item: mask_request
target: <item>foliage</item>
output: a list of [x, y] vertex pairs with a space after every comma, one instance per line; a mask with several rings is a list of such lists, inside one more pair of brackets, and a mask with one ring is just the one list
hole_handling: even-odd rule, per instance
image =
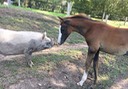
[[[66, 1], [64, 0], [21, 0], [21, 5], [24, 7], [32, 8], [37, 9], [49, 11], [55, 12], [54, 11], [57, 9], [61, 11], [59, 12], [63, 12], [60, 10], [65, 10], [64, 7], [65, 9], [66, 5], [63, 5], [63, 1]], [[14, 4], [13, 2], [14, 5], [18, 5], [18, 0], [14, 0]]]
[[78, 12], [83, 12], [87, 14], [89, 14], [96, 17], [100, 17], [101, 18], [103, 13], [105, 12], [106, 14], [110, 14], [110, 19], [115, 19], [117, 20], [124, 19], [124, 17], [128, 16], [128, 11], [127, 13], [128, 9], [128, 0], [73, 0], [74, 2], [73, 8], [76, 9], [73, 11]]
[[5, 0], [0, 0], [0, 4], [2, 4], [4, 1]]
[[[65, 46], [60, 46], [63, 48], [59, 50], [52, 49], [40, 52], [33, 55], [33, 61], [35, 65], [31, 68], [26, 67], [26, 64], [24, 60], [24, 56], [13, 56], [9, 57], [9, 56], [4, 59], [3, 58], [0, 62], [0, 89], [11, 88], [15, 89], [20, 85], [26, 89], [30, 89], [31, 88], [26, 88], [26, 83], [28, 87], [32, 86], [32, 88], [31, 89], [37, 85], [36, 89], [62, 89], [62, 87], [51, 82], [54, 78], [56, 83], [61, 83], [61, 79], [62, 81], [62, 85], [63, 83], [66, 85], [65, 89], [79, 89], [79, 88], [83, 89], [87, 88], [94, 82], [90, 80], [89, 78], [82, 88], [77, 86], [75, 83], [79, 81], [79, 77], [81, 77], [84, 70], [84, 64], [87, 52], [87, 48], [79, 48], [80, 46], [79, 44], [75, 50], [74, 47], [73, 47], [66, 44]], [[38, 31], [42, 32], [46, 31], [50, 37], [57, 39], [58, 31], [58, 19], [53, 16], [49, 16], [53, 13], [47, 13], [47, 16], [44, 12], [37, 10], [28, 9], [13, 7], [4, 7], [0, 6], [0, 18], [0, 27], [3, 28], [13, 30], [21, 30]], [[101, 52], [100, 57], [99, 63], [100, 63], [99, 69], [98, 84], [97, 83], [96, 89], [109, 89], [117, 83], [118, 84], [116, 88], [120, 87], [119, 86], [119, 85], [123, 86], [127, 86], [127, 85], [123, 83], [119, 84], [123, 80], [127, 80], [128, 76], [128, 63], [127, 56], [114, 56], [106, 54], [105, 54]], [[81, 37], [77, 34], [74, 33], [71, 35], [69, 41], [67, 38], [67, 42], [72, 43], [79, 43], [82, 41]], [[93, 72], [89, 72], [89, 77], [93, 78]], [[111, 22], [111, 24], [115, 24], [117, 22]], [[70, 48], [69, 49], [65, 47], [66, 45]], [[41, 86], [37, 86], [41, 84], [43, 85]], [[60, 47], [55, 47], [56, 49]], [[123, 87], [122, 87], [124, 89], [128, 89]], [[56, 14], [56, 16], [60, 16], [58, 15]], [[84, 39], [83, 42], [85, 42]], [[93, 70], [92, 67], [91, 70]]]
[[[127, 18], [128, 16], [128, 0], [20, 0], [21, 2], [21, 6], [24, 7], [37, 9], [42, 10], [54, 12], [57, 12], [66, 13], [67, 7], [67, 2], [72, 2], [73, 4], [72, 13], [85, 13], [91, 15], [93, 17], [97, 17], [102, 18], [103, 13], [105, 12], [105, 13], [110, 15], [109, 19], [124, 20], [126, 16]], [[13, 5], [18, 5], [18, 0], [13, 0]], [[1, 5], [2, 4], [4, 0], [0, 0]]]

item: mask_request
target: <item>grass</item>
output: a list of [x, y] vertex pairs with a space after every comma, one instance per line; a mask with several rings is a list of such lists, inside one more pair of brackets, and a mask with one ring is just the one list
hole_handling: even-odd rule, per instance
[[1, 85], [0, 88], [0, 89], [4, 89]]
[[[107, 23], [108, 24], [115, 27], [124, 28], [128, 28], [128, 23], [127, 21], [125, 25], [124, 26], [124, 21], [111, 20], [108, 20]], [[101, 19], [92, 18], [95, 20], [101, 21]], [[104, 20], [104, 22], [105, 22], [105, 21]]]
[[[74, 84], [71, 88], [72, 89], [79, 89], [75, 87], [75, 82], [78, 82], [79, 78], [78, 80], [77, 77], [82, 76], [82, 72], [80, 76], [80, 71], [77, 70], [69, 72], [69, 68], [70, 69], [68, 64], [72, 65], [71, 69], [83, 69], [84, 64], [85, 60], [81, 60], [83, 59], [83, 53], [85, 54], [84, 59], [86, 58], [87, 52], [87, 48], [83, 48], [85, 49], [79, 49], [77, 50], [73, 49], [67, 50], [69, 49], [64, 50], [64, 49], [46, 54], [38, 54], [34, 56], [33, 57], [33, 61], [35, 65], [31, 68], [26, 67], [26, 63], [25, 63], [18, 58], [17, 57], [11, 60], [7, 60], [0, 62], [0, 89], [4, 89], [3, 85], [7, 85], [8, 86], [12, 84], [16, 84], [20, 80], [27, 79], [36, 78], [42, 82], [45, 83], [44, 78], [50, 78], [49, 72], [52, 71], [53, 73], [58, 70], [60, 72], [58, 73], [53, 75], [55, 75], [59, 74], [57, 79], [55, 80], [64, 80], [64, 78], [67, 82], [66, 78], [60, 77], [61, 73], [62, 75], [64, 70], [64, 77], [67, 73], [71, 84]], [[55, 38], [55, 42], [57, 40], [58, 32], [59, 20], [58, 22], [57, 16], [65, 16], [64, 14], [49, 12], [32, 9], [17, 7], [19, 8], [11, 6], [10, 8], [3, 6], [0, 5], [0, 27], [12, 30], [20, 30], [37, 31], [42, 32], [46, 31], [47, 32], [49, 37]], [[128, 73], [128, 63], [127, 56], [115, 56], [102, 53], [101, 52], [100, 59], [99, 78], [98, 76], [99, 81], [98, 84], [96, 88], [99, 89], [104, 89], [109, 88], [113, 85], [116, 80], [116, 79], [121, 77], [122, 80], [128, 77], [127, 75]], [[76, 33], [72, 33], [69, 37], [66, 42], [70, 44], [82, 43], [84, 42], [84, 38], [80, 35]], [[128, 27], [128, 26], [127, 22], [125, 26], [123, 26], [123, 22], [117, 21], [108, 21], [108, 24], [110, 24], [114, 26], [119, 27], [119, 25], [122, 27]], [[75, 77], [78, 81], [75, 81], [75, 79], [70, 80], [74, 75], [78, 75]], [[88, 86], [90, 86], [87, 82], [84, 86], [84, 88]], [[70, 83], [67, 83], [67, 87], [68, 85]], [[66, 72], [65, 74], [65, 70], [67, 70]], [[20, 58], [23, 59], [23, 58], [24, 57]], [[47, 89], [49, 88], [44, 88]]]
[[[128, 71], [127, 73], [128, 69], [128, 64], [126, 58], [127, 60], [127, 56], [115, 56], [107, 54], [108, 55], [100, 55], [103, 57], [103, 61], [105, 61], [101, 63], [102, 67], [101, 65], [99, 71], [100, 73], [99, 78], [99, 82], [102, 82], [104, 86], [105, 89], [108, 87], [109, 87], [115, 82], [113, 81], [120, 77], [122, 77], [124, 80], [127, 76]], [[98, 86], [97, 89], [99, 88]]]
[[124, 21], [114, 21], [108, 20], [107, 24], [108, 23], [110, 25], [121, 28], [121, 27], [124, 28], [128, 28], [128, 21], [124, 26]]
[[9, 6], [1, 5], [0, 3], [0, 8], [6, 8], [4, 7], [8, 8], [19, 9], [26, 11], [30, 11], [38, 13], [40, 13], [52, 16], [58, 16], [63, 17], [67, 15], [65, 14], [54, 12], [43, 11], [41, 10], [28, 8], [19, 7], [11, 5]]
[[58, 16], [63, 17], [67, 15], [65, 14], [64, 14], [53, 12], [43, 11], [34, 9], [34, 11], [32, 8], [32, 11], [36, 12], [41, 13], [52, 16]]

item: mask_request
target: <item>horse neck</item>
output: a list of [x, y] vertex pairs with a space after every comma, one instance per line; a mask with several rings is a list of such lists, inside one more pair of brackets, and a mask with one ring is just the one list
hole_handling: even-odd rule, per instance
[[86, 21], [82, 20], [84, 21], [75, 22], [73, 26], [75, 27], [75, 30], [74, 31], [82, 35], [82, 36], [86, 36], [85, 35], [90, 28], [91, 26], [91, 22], [90, 21]]

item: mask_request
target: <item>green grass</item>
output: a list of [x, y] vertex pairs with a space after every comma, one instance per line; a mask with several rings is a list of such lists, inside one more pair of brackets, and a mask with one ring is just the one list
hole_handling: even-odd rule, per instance
[[[10, 61], [9, 60], [1, 62], [0, 63], [1, 64], [0, 67], [1, 67], [0, 72], [0, 89], [3, 89], [3, 86], [1, 84], [6, 83], [12, 84], [17, 83], [20, 79], [31, 78], [37, 78], [42, 80], [46, 77], [48, 77], [47, 71], [57, 70], [59, 69], [58, 65], [61, 66], [67, 63], [76, 64], [74, 65], [79, 67], [77, 68], [84, 68], [80, 66], [84, 66], [84, 59], [80, 60], [79, 59], [82, 55], [82, 53], [86, 54], [84, 56], [86, 57], [87, 52], [87, 48], [82, 48], [84, 49], [77, 49], [79, 50], [72, 49], [68, 50], [68, 49], [49, 53], [47, 54], [42, 54], [34, 56], [33, 57], [33, 61], [35, 65], [31, 68], [26, 67], [26, 63], [20, 63], [19, 60], [15, 59]], [[0, 9], [7, 9], [7, 11], [11, 10], [9, 11], [11, 12], [5, 13], [6, 12], [0, 13], [0, 27], [12, 30], [27, 30], [43, 32], [46, 31], [48, 34], [48, 36], [53, 38], [57, 41], [59, 21], [57, 18], [57, 16], [65, 16], [64, 14], [49, 12], [32, 9], [18, 7], [14, 7], [12, 6], [8, 8], [9, 7], [1, 6], [0, 4]], [[104, 89], [108, 87], [112, 86], [114, 81], [121, 76], [122, 76], [122, 80], [123, 79], [127, 78], [128, 70], [128, 61], [126, 56], [115, 56], [102, 53], [101, 54], [100, 60], [99, 77], [98, 76], [99, 81], [98, 84], [96, 88], [99, 89]], [[72, 33], [66, 41], [68, 43], [72, 44], [81, 43], [85, 42], [83, 37], [77, 33]], [[128, 23], [127, 22], [125, 26], [123, 26], [123, 22], [119, 21], [108, 21], [108, 24], [110, 24], [114, 26], [119, 27], [119, 25], [122, 27], [128, 27]], [[90, 85], [86, 84], [83, 86], [86, 87]], [[77, 73], [72, 73], [72, 75], [75, 75]], [[6, 71], [9, 74], [5, 75]], [[81, 62], [79, 64], [79, 61], [83, 61]]]
[[[0, 8], [5, 9], [5, 8], [9, 10], [10, 10], [11, 14], [8, 15], [8, 13], [4, 12], [0, 15], [0, 27], [3, 28], [13, 30], [20, 30], [37, 31], [42, 32], [46, 31], [47, 32], [49, 37], [54, 38], [56, 41], [57, 39], [58, 33], [59, 21], [57, 17], [57, 16], [61, 16], [62, 17], [66, 15], [64, 14], [56, 13], [52, 12], [48, 12], [34, 9], [26, 8], [17, 7], [13, 6], [5, 7], [7, 6], [1, 6]], [[84, 40], [78, 33], [74, 33], [72, 34], [71, 34], [69, 38], [68, 38], [66, 42], [71, 43], [80, 43], [78, 42], [82, 43]], [[75, 38], [76, 40], [73, 39]]]
[[128, 21], [124, 26], [124, 21], [116, 21], [108, 20], [107, 24], [108, 23], [110, 25], [121, 28], [121, 27], [126, 28], [128, 28]]
[[38, 13], [40, 13], [52, 16], [58, 16], [63, 17], [67, 15], [65, 14], [54, 12], [52, 12], [44, 11], [36, 9], [27, 8], [14, 6], [13, 5], [9, 6], [1, 5], [0, 3], [0, 8], [6, 8], [4, 7], [8, 8], [19, 9], [26, 11], [30, 11]]
[[1, 85], [0, 88], [0, 89], [4, 89]]
[[54, 16], [58, 16], [63, 17], [67, 15], [65, 14], [64, 14], [53, 12], [44, 11], [33, 9], [32, 10], [32, 11], [45, 14], [48, 15]]
[[[122, 77], [124, 79], [127, 77], [128, 69], [127, 56], [115, 56], [107, 54], [106, 55], [102, 55], [102, 61], [103, 61], [101, 66], [100, 64], [99, 73], [99, 83], [102, 83], [104, 88], [106, 89], [107, 87], [111, 87], [114, 82], [117, 78]], [[97, 89], [99, 89], [99, 86], [97, 86]]]
[[[108, 20], [107, 23], [108, 24], [115, 27], [124, 28], [128, 28], [128, 23], [127, 21], [125, 25], [124, 26], [124, 21], [111, 20]], [[101, 21], [101, 19], [93, 18], [95, 20]], [[105, 23], [105, 20], [104, 21]]]

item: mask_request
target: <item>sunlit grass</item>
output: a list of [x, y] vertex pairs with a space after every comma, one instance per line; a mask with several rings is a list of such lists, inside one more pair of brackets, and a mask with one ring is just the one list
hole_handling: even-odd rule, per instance
[[44, 11], [33, 9], [32, 10], [32, 11], [45, 14], [48, 15], [54, 16], [58, 16], [63, 17], [67, 15], [65, 14], [53, 12]]
[[[45, 11], [36, 9], [28, 8], [21, 7], [10, 5], [12, 6], [8, 6], [2, 5], [0, 3], [0, 8], [5, 7], [11, 8], [15, 8], [22, 9], [27, 11], [31, 11], [44, 14], [52, 16], [57, 16], [64, 17], [67, 15], [65, 14], [54, 12]], [[124, 26], [124, 21], [108, 20], [107, 23], [108, 24], [113, 26], [118, 27], [128, 28], [128, 23], [127, 21], [125, 25]], [[101, 19], [93, 18], [93, 19], [101, 21]]]
[[65, 14], [54, 12], [45, 11], [36, 9], [29, 8], [21, 7], [10, 5], [11, 6], [1, 5], [0, 3], [0, 8], [6, 7], [9, 8], [22, 9], [28, 11], [30, 11], [44, 14], [54, 16], [58, 16], [63, 17], [67, 15]]
[[1, 86], [0, 84], [0, 89], [5, 89]]
[[124, 21], [113, 21], [115, 20], [111, 21], [113, 20], [108, 20], [107, 24], [108, 23], [110, 25], [121, 28], [121, 27], [124, 28], [128, 28], [128, 23], [127, 21], [125, 25], [124, 26]]
[[[43, 78], [44, 75], [40, 73], [45, 71], [54, 69], [59, 62], [61, 64], [66, 61], [67, 62], [73, 61], [77, 59], [78, 59], [79, 56], [82, 56], [82, 52], [86, 54], [87, 54], [87, 48], [83, 48], [83, 49], [74, 50], [70, 49], [63, 50], [55, 52], [56, 53], [43, 54], [33, 57], [33, 61], [35, 65], [34, 65], [32, 69], [29, 68], [24, 65], [22, 65], [14, 61], [12, 61], [8, 63], [4, 63], [4, 69], [6, 68], [10, 73], [9, 77], [14, 76], [20, 73], [21, 72], [27, 76], [29, 76], [31, 75], [35, 77]], [[100, 59], [101, 64], [99, 70], [99, 75], [98, 79], [99, 81], [102, 85], [99, 84], [97, 89], [103, 89], [107, 87], [110, 87], [113, 83], [118, 77], [123, 76], [124, 78], [127, 77], [128, 66], [127, 57], [121, 57], [109, 55], [107, 55], [101, 52]], [[41, 31], [44, 27], [46, 32], [47, 31], [49, 37], [53, 37], [53, 38], [57, 39], [58, 33], [58, 29], [56, 26], [50, 25], [52, 24], [46, 21], [43, 22], [43, 18], [41, 21], [38, 19], [34, 19], [28, 18], [29, 16], [26, 17], [22, 15], [20, 18], [12, 15], [12, 18], [7, 17], [5, 18], [4, 16], [0, 18], [0, 26], [4, 25], [7, 28], [11, 28], [9, 29], [13, 30], [17, 29], [24, 30], [22, 29], [29, 30], [33, 29], [33, 25], [37, 29], [33, 31], [38, 31], [38, 26]], [[83, 37], [77, 33], [72, 33], [66, 41], [67, 42], [73, 44], [85, 42], [85, 41]], [[63, 14], [50, 12], [38, 10], [34, 10], [29, 8], [21, 8], [22, 9], [31, 11], [35, 13], [44, 14], [46, 14], [50, 16], [66, 16]], [[124, 22], [122, 21], [110, 21], [109, 19], [108, 24], [118, 27], [127, 27], [128, 27], [128, 23], [124, 26]], [[2, 78], [5, 76], [1, 72], [0, 77]], [[10, 83], [15, 83], [15, 82], [12, 77], [12, 81], [11, 79]], [[0, 89], [3, 89], [1, 85], [0, 84]], [[13, 8], [17, 8], [17, 7], [11, 7]], [[104, 88], [99, 88], [101, 86]], [[6, 7], [4, 6], [0, 6], [1, 7]], [[19, 8], [21, 7], [18, 7]], [[84, 64], [83, 65], [84, 67]], [[22, 70], [19, 70], [20, 69]]]
[[[128, 28], [128, 23], [127, 21], [124, 25], [124, 21], [111, 20], [108, 20], [107, 23], [108, 24], [115, 27], [124, 28]], [[96, 20], [101, 21], [101, 19], [93, 18], [92, 19]], [[105, 22], [105, 21], [106, 20], [102, 21]]]
[[68, 50], [63, 50], [56, 52], [54, 52], [54, 54], [43, 55], [39, 55], [37, 58], [37, 56], [33, 58], [33, 61], [38, 64], [39, 62], [39, 64], [42, 63], [40, 64], [47, 62], [48, 60], [51, 61], [58, 62], [64, 60], [70, 60], [74, 58], [72, 57], [75, 57], [77, 55], [82, 55], [82, 51], [78, 50], [69, 49], [71, 50], [66, 49]]
[[98, 81], [102, 81], [100, 82], [105, 81], [109, 80], [109, 76], [107, 75], [103, 75], [98, 77]]

